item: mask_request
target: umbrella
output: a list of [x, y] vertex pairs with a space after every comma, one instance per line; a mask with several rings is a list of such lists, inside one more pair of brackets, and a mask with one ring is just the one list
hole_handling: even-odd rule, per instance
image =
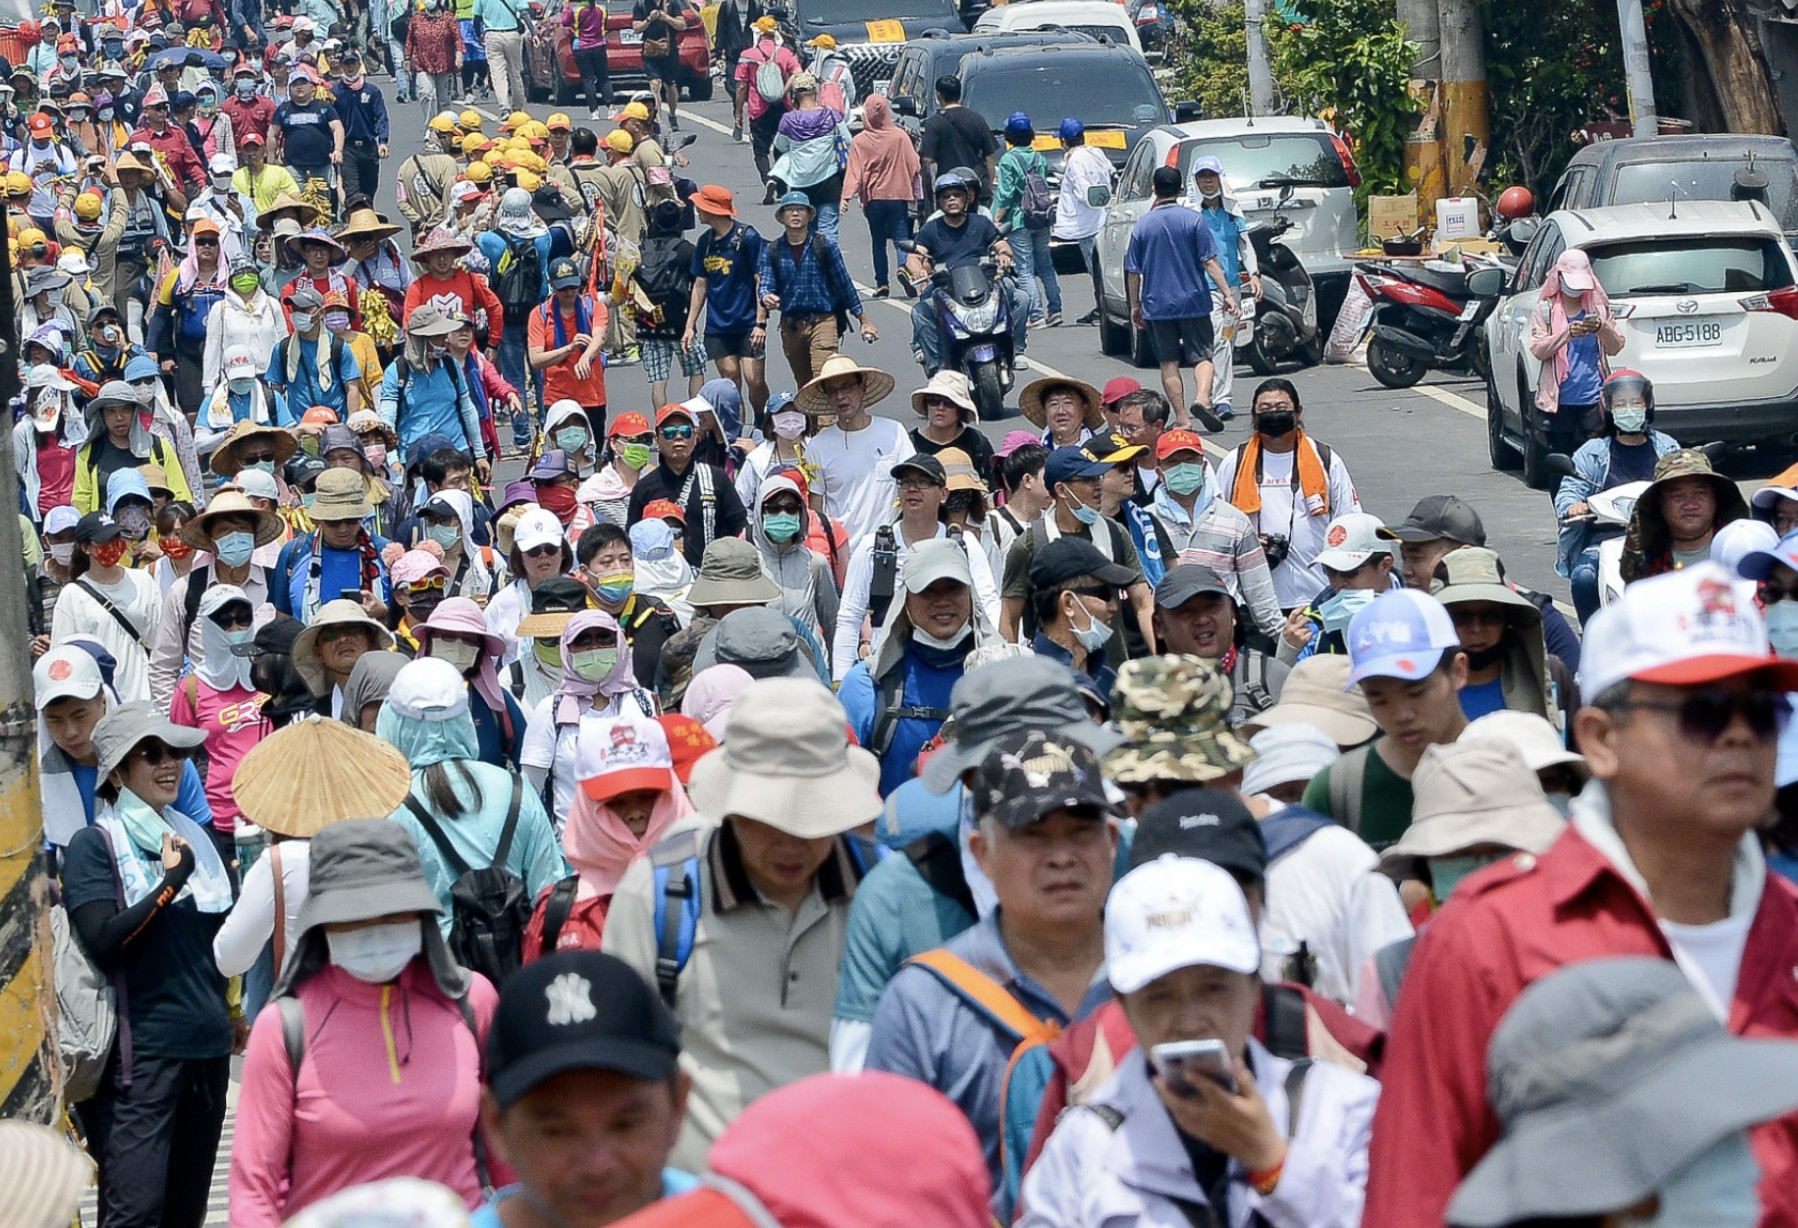
[[223, 56], [205, 49], [183, 46], [168, 47], [152, 55], [146, 63], [146, 68], [153, 72], [171, 63], [183, 66], [199, 66], [211, 71], [222, 71], [229, 63]]

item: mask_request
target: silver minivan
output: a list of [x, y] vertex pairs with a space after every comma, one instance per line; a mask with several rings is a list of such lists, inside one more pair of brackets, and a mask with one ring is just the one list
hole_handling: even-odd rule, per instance
[[[1360, 179], [1347, 146], [1320, 120], [1289, 117], [1261, 117], [1208, 120], [1164, 125], [1142, 136], [1121, 171], [1099, 236], [1098, 251], [1101, 274], [1101, 343], [1109, 353], [1128, 353], [1133, 347], [1124, 282], [1124, 260], [1134, 223], [1152, 204], [1151, 178], [1157, 166], [1176, 165], [1196, 202], [1190, 167], [1199, 156], [1215, 156], [1223, 166], [1227, 192], [1236, 198], [1250, 224], [1280, 208], [1296, 225], [1281, 241], [1292, 247], [1317, 286], [1320, 321], [1326, 333], [1347, 290], [1359, 241], [1359, 221], [1352, 194]], [[1279, 201], [1287, 186], [1294, 190], [1284, 207]]]

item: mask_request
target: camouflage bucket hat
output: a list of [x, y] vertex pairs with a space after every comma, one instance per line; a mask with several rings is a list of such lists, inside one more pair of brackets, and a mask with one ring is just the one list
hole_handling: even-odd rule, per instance
[[1226, 718], [1234, 697], [1230, 681], [1205, 659], [1189, 655], [1166, 655], [1127, 662], [1119, 671], [1113, 690], [1113, 724], [1128, 742], [1105, 758], [1106, 774], [1118, 784], [1138, 784], [1161, 780], [1206, 783], [1240, 769], [1257, 757], [1248, 743], [1228, 726]]

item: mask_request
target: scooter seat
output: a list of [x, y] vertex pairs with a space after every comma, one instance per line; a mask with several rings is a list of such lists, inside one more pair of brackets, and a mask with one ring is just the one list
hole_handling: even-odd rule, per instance
[[1418, 265], [1403, 269], [1404, 275], [1419, 283], [1430, 287], [1451, 298], [1464, 299], [1468, 298], [1467, 277], [1465, 270], [1448, 271], [1432, 268], [1426, 265]]

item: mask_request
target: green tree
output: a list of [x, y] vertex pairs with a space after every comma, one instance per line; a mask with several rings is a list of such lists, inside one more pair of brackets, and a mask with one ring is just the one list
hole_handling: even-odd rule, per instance
[[1206, 118], [1242, 115], [1248, 85], [1245, 10], [1242, 0], [1175, 0], [1171, 6], [1183, 31], [1166, 57], [1176, 76], [1175, 97], [1196, 99], [1202, 104]]

